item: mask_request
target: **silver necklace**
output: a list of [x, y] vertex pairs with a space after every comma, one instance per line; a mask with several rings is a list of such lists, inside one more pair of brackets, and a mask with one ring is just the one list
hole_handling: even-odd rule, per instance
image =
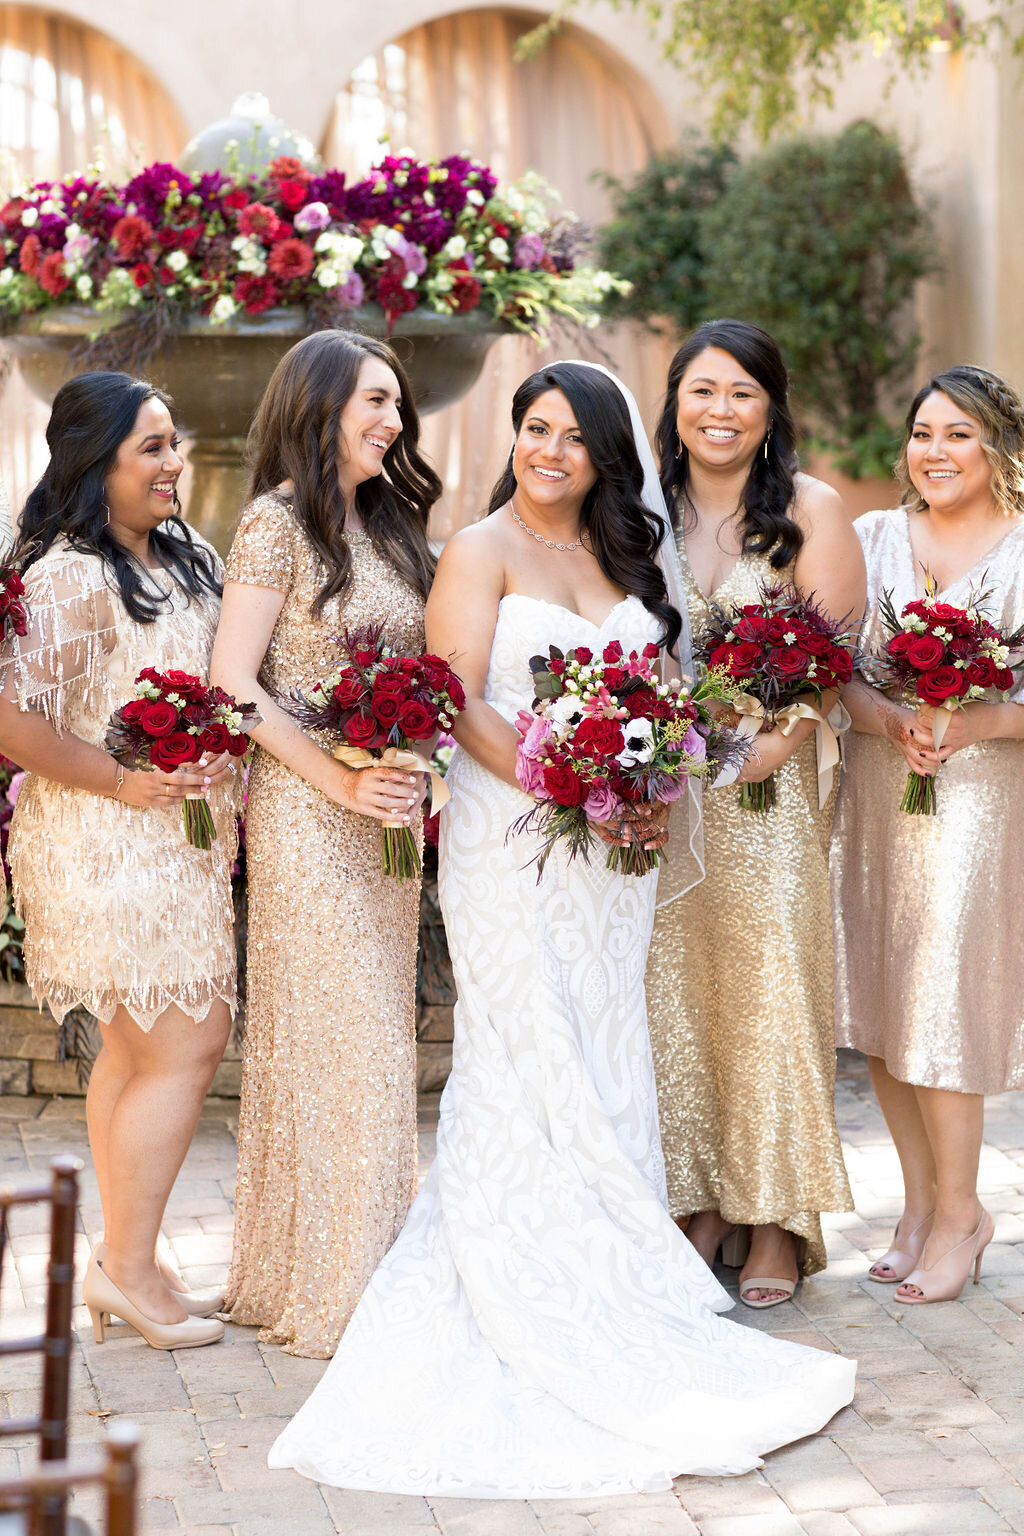
[[513, 520], [528, 534], [549, 548], [565, 552], [571, 552], [583, 545], [584, 537], [582, 533], [578, 539], [568, 544], [548, 539], [527, 525], [510, 504], [510, 509]]

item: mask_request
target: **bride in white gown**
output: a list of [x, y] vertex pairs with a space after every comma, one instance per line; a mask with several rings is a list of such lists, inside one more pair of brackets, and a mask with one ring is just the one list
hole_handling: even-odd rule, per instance
[[679, 623], [655, 557], [668, 522], [641, 470], [625, 392], [602, 369], [559, 363], [526, 381], [513, 400], [514, 450], [486, 520], [457, 535], [444, 550], [427, 614], [428, 642], [461, 671], [469, 699], [448, 779], [453, 798], [442, 819], [440, 890], [457, 988], [453, 1071], [442, 1098], [436, 1160], [401, 1235], [375, 1274], [319, 1385], [270, 1451], [270, 1463], [343, 1487], [410, 1494], [542, 1498], [666, 1489], [679, 1473], [730, 1474], [756, 1468], [763, 1453], [820, 1428], [853, 1394], [854, 1362], [768, 1336], [719, 1317], [732, 1302], [667, 1213], [643, 985], [657, 880], [610, 874], [601, 855], [571, 863], [556, 850], [537, 883], [532, 836], [505, 837], [529, 803], [514, 780], [515, 716], [533, 701], [529, 658], [552, 645], [638, 648]]

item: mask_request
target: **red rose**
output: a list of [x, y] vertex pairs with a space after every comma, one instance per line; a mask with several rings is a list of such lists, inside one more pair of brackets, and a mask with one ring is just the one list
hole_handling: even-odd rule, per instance
[[236, 187], [226, 194], [223, 200], [226, 207], [236, 211], [240, 210], [246, 207], [249, 201], [247, 193], [240, 188]]
[[367, 749], [383, 747], [386, 742], [386, 735], [373, 715], [360, 713], [351, 717], [344, 725], [344, 736], [351, 746]]
[[563, 659], [553, 658], [548, 664], [547, 670], [554, 676], [562, 676], [565, 671], [565, 663]]
[[602, 717], [586, 717], [573, 734], [573, 747], [592, 756], [613, 757], [623, 750], [624, 738], [621, 726], [614, 720]]
[[145, 702], [138, 721], [144, 731], [152, 737], [165, 737], [174, 731], [178, 721], [178, 713], [175, 707], [162, 700]]
[[767, 634], [768, 621], [762, 616], [745, 616], [733, 624], [733, 630], [737, 638], [742, 641], [755, 642], [763, 642]]
[[724, 667], [732, 678], [746, 678], [755, 674], [764, 659], [764, 654], [760, 646], [752, 642], [742, 642], [735, 644], [726, 642], [715, 648], [709, 657], [712, 666]]
[[6, 581], [6, 590], [9, 595], [16, 597], [23, 595], [25, 590], [23, 580], [17, 572], [11, 572]]
[[931, 633], [923, 635], [916, 635], [911, 637], [905, 649], [906, 660], [917, 670], [928, 671], [940, 665], [945, 651], [944, 643]]
[[809, 669], [810, 659], [808, 653], [798, 646], [793, 646], [775, 651], [769, 664], [778, 677], [788, 680], [794, 680], [804, 677]]
[[570, 766], [563, 764], [546, 767], [543, 771], [544, 785], [549, 795], [559, 804], [565, 806], [575, 806], [581, 804], [587, 789]]
[[248, 736], [243, 733], [238, 734], [231, 734], [228, 741], [227, 748], [230, 755], [237, 757], [243, 756], [248, 749]]
[[790, 626], [786, 619], [776, 616], [769, 620], [766, 627], [766, 638], [775, 645], [782, 642]]
[[886, 651], [890, 656], [898, 659], [904, 657], [908, 646], [913, 637], [909, 632], [901, 630], [889, 639], [886, 645]]
[[422, 673], [426, 685], [436, 693], [446, 692], [451, 674], [451, 669], [442, 659], [428, 655], [422, 658]]
[[968, 685], [964, 671], [951, 666], [942, 666], [921, 675], [917, 681], [917, 694], [924, 702], [934, 705], [939, 704], [950, 698], [960, 696], [965, 692]]
[[602, 654], [603, 660], [607, 663], [613, 663], [621, 660], [623, 653], [621, 644], [617, 641], [611, 641], [604, 649]]
[[390, 730], [395, 724], [403, 707], [402, 698], [394, 692], [387, 692], [375, 691], [371, 704], [371, 709], [375, 717], [385, 729]]
[[479, 305], [482, 293], [482, 285], [479, 279], [467, 272], [454, 273], [453, 285], [447, 296], [449, 304], [456, 313], [466, 313], [473, 310]]
[[1014, 679], [1013, 671], [1007, 667], [1000, 667], [996, 669], [994, 683], [995, 688], [1001, 691], [1008, 691], [1013, 687]]
[[990, 656], [977, 657], [966, 669], [966, 675], [969, 685], [984, 688], [994, 687], [997, 669]]
[[132, 275], [135, 285], [139, 290], [143, 289], [154, 280], [155, 274], [152, 266], [146, 263], [140, 263], [134, 267]]
[[618, 667], [610, 666], [605, 668], [602, 678], [603, 685], [612, 693], [625, 683], [627, 676], [626, 670]]
[[214, 721], [200, 733], [199, 741], [202, 748], [209, 753], [216, 755], [228, 750], [230, 739], [232, 734], [222, 722]]
[[289, 211], [294, 212], [304, 205], [307, 195], [306, 182], [292, 178], [280, 180], [278, 184], [278, 194], [283, 204]]
[[432, 735], [437, 723], [437, 713], [431, 706], [412, 700], [402, 705], [399, 715], [399, 725], [403, 734], [411, 740], [420, 740]]
[[136, 724], [140, 723], [142, 714], [146, 707], [146, 701], [139, 699], [128, 702], [120, 711], [121, 718], [125, 723]]
[[950, 627], [965, 618], [964, 611], [952, 605], [937, 602], [931, 604], [928, 617], [943, 627]]
[[338, 683], [333, 690], [333, 696], [338, 706], [342, 709], [349, 709], [359, 703], [366, 691], [365, 683], [353, 673], [343, 673]]
[[153, 742], [150, 747], [150, 761], [156, 767], [166, 771], [172, 771], [180, 765], [197, 761], [202, 752], [198, 739], [183, 731], [174, 731]]
[[840, 683], [847, 683], [851, 680], [853, 671], [853, 655], [846, 647], [836, 647], [828, 659], [828, 667]]
[[657, 702], [657, 696], [651, 688], [645, 686], [628, 694], [623, 702], [631, 719], [650, 717], [653, 709]]
[[648, 642], [643, 648], [642, 655], [646, 660], [655, 660], [659, 657], [660, 651], [658, 645], [652, 642]]
[[800, 645], [807, 653], [815, 657], [825, 656], [832, 648], [828, 637], [820, 633], [808, 631], [800, 638]]
[[589, 648], [581, 646], [576, 648], [571, 654], [572, 658], [581, 666], [590, 664], [593, 659], [593, 653]]
[[379, 655], [378, 651], [369, 649], [360, 649], [353, 652], [352, 659], [355, 665], [362, 667], [368, 667], [372, 665], [379, 659]]
[[460, 712], [465, 709], [466, 701], [464, 689], [458, 677], [453, 673], [449, 678], [446, 691], [455, 710]]

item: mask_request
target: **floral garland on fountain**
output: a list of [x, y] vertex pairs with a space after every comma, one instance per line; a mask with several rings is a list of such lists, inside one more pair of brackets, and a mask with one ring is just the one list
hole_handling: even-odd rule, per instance
[[75, 303], [121, 316], [159, 311], [163, 330], [202, 314], [213, 326], [282, 306], [305, 305], [313, 325], [344, 324], [345, 313], [367, 302], [381, 306], [390, 329], [400, 317], [423, 305], [441, 313], [465, 314], [480, 308], [517, 330], [541, 336], [554, 320], [596, 326], [604, 295], [629, 289], [620, 278], [577, 262], [587, 243], [587, 228], [569, 216], [552, 217], [553, 191], [534, 173], [500, 191], [490, 168], [458, 155], [427, 164], [404, 154], [385, 158], [365, 179], [350, 185], [339, 170], [312, 171], [297, 158], [281, 155], [259, 176], [213, 171], [193, 177], [169, 163], [153, 164], [121, 186], [90, 175], [34, 184], [0, 207], [0, 325], [26, 314]]

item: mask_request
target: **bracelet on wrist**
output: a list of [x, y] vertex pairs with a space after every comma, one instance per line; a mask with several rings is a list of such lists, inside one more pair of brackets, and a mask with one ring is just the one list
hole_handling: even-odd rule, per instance
[[119, 800], [125, 777], [125, 766], [118, 762], [116, 780], [114, 788], [112, 792], [112, 797]]

